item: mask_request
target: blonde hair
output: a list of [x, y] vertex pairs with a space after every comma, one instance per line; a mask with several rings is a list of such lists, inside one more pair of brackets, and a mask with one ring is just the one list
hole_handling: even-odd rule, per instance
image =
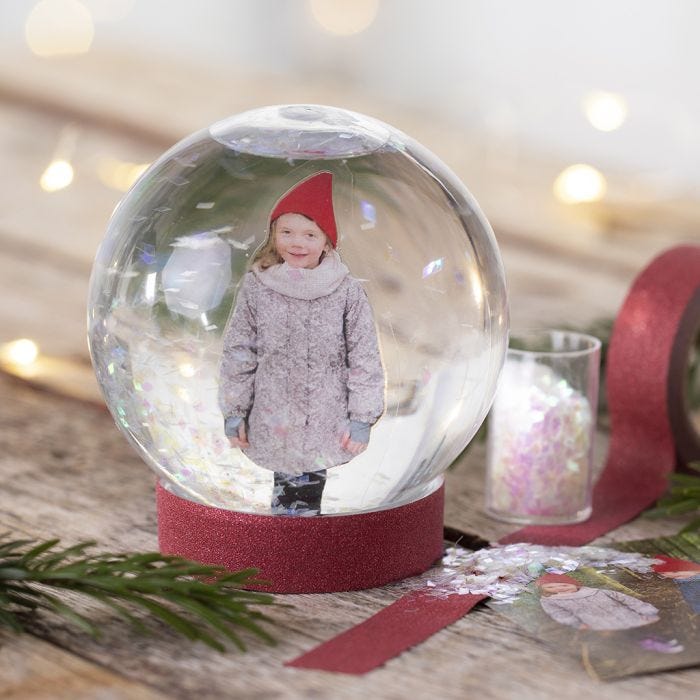
[[283, 259], [276, 250], [274, 239], [275, 233], [275, 222], [272, 223], [266, 241], [256, 252], [251, 261], [251, 267], [256, 265], [259, 269], [264, 270], [274, 265], [283, 263]]
[[[277, 217], [270, 225], [265, 243], [257, 250], [252, 259], [250, 265], [251, 267], [255, 266], [262, 271], [277, 264], [281, 264], [285, 261], [278, 252], [275, 246], [275, 239], [276, 227], [279, 217]], [[333, 248], [327, 235], [323, 232], [326, 239], [326, 246], [319, 259], [319, 263], [323, 260], [325, 255]], [[312, 222], [313, 220], [300, 213]]]

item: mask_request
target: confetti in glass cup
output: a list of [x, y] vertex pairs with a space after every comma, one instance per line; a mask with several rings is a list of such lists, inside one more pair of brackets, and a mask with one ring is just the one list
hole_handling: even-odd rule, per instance
[[588, 518], [591, 511], [591, 488], [592, 456], [599, 380], [600, 342], [596, 337], [565, 331], [545, 331], [512, 338], [489, 420], [488, 458], [486, 510], [494, 518], [521, 524], [560, 524], [580, 522]]

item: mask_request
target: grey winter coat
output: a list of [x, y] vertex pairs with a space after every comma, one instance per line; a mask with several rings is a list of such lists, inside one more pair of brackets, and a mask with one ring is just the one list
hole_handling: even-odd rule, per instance
[[243, 277], [232, 315], [225, 330], [220, 375], [219, 402], [224, 418], [241, 417], [246, 418], [249, 446], [244, 452], [257, 465], [274, 471], [292, 474], [317, 471], [348, 462], [354, 456], [340, 446], [350, 420], [374, 424], [384, 411], [385, 381], [371, 309], [363, 288], [333, 250], [314, 270], [293, 268], [284, 263], [264, 270], [254, 269]]

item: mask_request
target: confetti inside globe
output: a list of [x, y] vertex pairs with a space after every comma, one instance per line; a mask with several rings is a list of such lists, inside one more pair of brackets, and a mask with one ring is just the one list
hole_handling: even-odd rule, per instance
[[[313, 515], [354, 514], [391, 508], [419, 500], [442, 486], [444, 471], [473, 437], [490, 407], [507, 343], [507, 310], [503, 268], [493, 234], [478, 206], [458, 178], [430, 152], [394, 128], [366, 116], [330, 107], [296, 105], [260, 108], [226, 119], [179, 142], [145, 172], [116, 209], [95, 261], [89, 295], [89, 343], [96, 374], [117, 425], [171, 493], [202, 505], [254, 514], [308, 515], [303, 496], [280, 506], [275, 493], [291, 494], [321, 473], [323, 483]], [[284, 252], [281, 222], [289, 220], [320, 233], [320, 252]], [[266, 244], [277, 257], [263, 270], [261, 260]], [[296, 298], [297, 282], [317, 297]], [[244, 303], [256, 312], [241, 320]]]

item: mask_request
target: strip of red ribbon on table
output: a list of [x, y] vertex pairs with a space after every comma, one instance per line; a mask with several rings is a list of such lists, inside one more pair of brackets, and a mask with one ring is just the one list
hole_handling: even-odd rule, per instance
[[370, 671], [460, 619], [485, 597], [476, 595], [453, 595], [446, 597], [438, 597], [425, 590], [419, 590], [405, 595], [363, 622], [286, 664], [292, 667], [330, 671], [359, 675]]
[[[526, 527], [504, 537], [498, 543], [527, 542], [548, 545], [583, 545], [632, 519], [658, 499], [666, 491], [668, 475], [675, 469], [678, 454], [687, 460], [700, 458], [700, 441], [689, 420], [683, 389], [690, 350], [700, 327], [700, 246], [679, 246], [660, 255], [637, 277], [615, 322], [610, 343], [606, 378], [611, 426], [610, 446], [604, 470], [594, 490], [592, 515], [586, 522], [573, 525]], [[366, 673], [459, 619], [486, 597], [477, 595], [435, 596], [426, 589], [407, 594], [358, 625], [289, 662], [288, 666], [358, 674]]]

